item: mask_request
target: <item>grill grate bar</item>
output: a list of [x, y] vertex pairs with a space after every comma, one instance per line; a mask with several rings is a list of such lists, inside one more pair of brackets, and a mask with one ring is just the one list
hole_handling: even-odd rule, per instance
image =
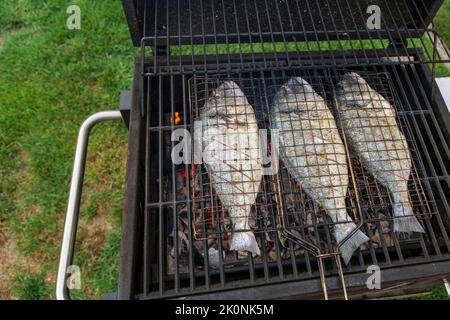
[[[444, 175], [449, 175], [443, 161], [441, 154], [437, 146], [435, 141], [436, 137], [432, 133], [427, 121], [423, 115], [421, 115], [422, 120], [424, 124], [428, 137], [429, 137], [434, 151], [440, 166], [440, 168]], [[442, 132], [433, 112], [431, 118], [435, 127], [435, 130], [440, 140], [441, 141], [445, 141]], [[450, 155], [450, 151], [446, 143], [442, 143], [442, 147], [444, 150], [446, 156], [449, 157]], [[419, 89], [422, 97], [426, 97], [425, 90], [419, 82]], [[413, 85], [412, 87], [411, 81], [407, 81], [409, 90], [414, 90]], [[431, 108], [431, 107], [427, 99], [423, 99], [426, 102], [427, 108]], [[406, 73], [406, 71], [402, 66], [402, 72], [404, 76]], [[415, 103], [418, 103], [416, 95], [414, 98]], [[450, 180], [447, 180], [447, 185], [450, 186]], [[434, 168], [431, 164], [431, 166], [434, 171]], [[414, 77], [417, 77], [416, 73]]]
[[[392, 68], [393, 73], [397, 84], [404, 101], [407, 101], [409, 96], [406, 92], [416, 92], [404, 67], [400, 67], [404, 77], [401, 77], [396, 68]], [[431, 170], [432, 176], [436, 176], [436, 172], [432, 161], [429, 154], [426, 150], [428, 150], [428, 145], [424, 142], [422, 134], [415, 117], [413, 117], [412, 122], [414, 126], [416, 135], [424, 151], [421, 156], [425, 155], [428, 165]], [[447, 214], [450, 212], [446, 197], [439, 183], [438, 182], [437, 187], [440, 197], [442, 200]], [[446, 242], [447, 250], [450, 250], [448, 238], [440, 216], [437, 217], [441, 232]], [[426, 103], [427, 108], [431, 109], [428, 98], [421, 83], [417, 81], [418, 84], [421, 88], [420, 92]], [[413, 105], [420, 108], [423, 105], [418, 102], [416, 94], [412, 94], [414, 102]], [[435, 149], [435, 144], [433, 136], [427, 131], [429, 140]], [[424, 182], [429, 190], [432, 190], [430, 183], [429, 184], [430, 175], [428, 175], [428, 179], [424, 179]], [[439, 132], [440, 128], [438, 124], [434, 122], [435, 125], [433, 129]], [[426, 119], [422, 116], [421, 118], [423, 123], [428, 126]], [[406, 79], [408, 89], [404, 89], [405, 83], [402, 79]], [[438, 151], [437, 154], [440, 165], [442, 160]], [[446, 152], [447, 159], [450, 159], [450, 153]], [[414, 77], [418, 80], [416, 71], [414, 73]], [[415, 69], [413, 65], [411, 69], [415, 71]], [[432, 193], [430, 197], [434, 197]], [[448, 177], [445, 181], [448, 182]]]
[[[150, 223], [149, 218], [149, 212], [147, 208], [145, 208], [144, 217], [144, 245], [143, 243], [144, 251], [144, 259], [143, 278], [144, 284], [143, 289], [144, 295], [148, 295], [149, 286], [146, 284], [149, 284], [151, 280], [150, 279], [151, 266], [149, 262], [149, 229], [148, 227]], [[146, 141], [145, 160], [150, 159], [149, 156], [150, 149], [149, 146], [149, 135], [146, 135]], [[145, 91], [147, 94], [147, 102], [146, 109], [149, 110], [149, 101], [150, 87], [150, 83], [151, 82], [147, 81], [147, 87]], [[146, 169], [145, 174], [145, 186], [149, 185], [150, 177], [150, 171]], [[150, 200], [148, 196], [148, 192], [145, 192], [145, 204], [149, 203]], [[142, 108], [144, 108], [145, 95], [143, 92], [142, 97]], [[147, 117], [146, 122], [146, 127], [150, 126], [149, 120]], [[144, 80], [142, 82], [142, 87], [145, 88]]]
[[[407, 136], [415, 166], [408, 189], [414, 190], [413, 204], [427, 234], [411, 237], [394, 233], [392, 226], [392, 200], [386, 189], [367, 176], [354, 159], [356, 185], [348, 193], [346, 206], [357, 222], [363, 221], [362, 230], [370, 239], [344, 268], [347, 273], [364, 272], [366, 267], [373, 264], [388, 268], [449, 259], [450, 197], [450, 148], [447, 138], [450, 128], [438, 109], [441, 102], [436, 99], [433, 79], [437, 64], [450, 61], [448, 50], [438, 51], [439, 36], [428, 18], [435, 13], [424, 0], [412, 1], [410, 5], [404, 0], [393, 3], [386, 0], [373, 0], [383, 8], [381, 29], [369, 31], [359, 25], [366, 18], [364, 2], [349, 0], [330, 1], [276, 0], [255, 1], [195, 0], [168, 2], [156, 0], [145, 2], [144, 28], [142, 42], [142, 115], [146, 117], [145, 158], [145, 198], [143, 202], [143, 234], [139, 237], [142, 266], [137, 277], [143, 284], [136, 287], [136, 296], [147, 298], [172, 297], [255, 286], [263, 284], [308, 280], [319, 277], [317, 255], [287, 236], [286, 231], [295, 231], [299, 237], [317, 245], [323, 253], [331, 253], [337, 249], [332, 230], [338, 226], [325, 220], [324, 213], [311, 200], [282, 167], [279, 175], [263, 178], [258, 198], [252, 212], [255, 216], [253, 228], [262, 255], [229, 253], [230, 229], [225, 222], [229, 217], [210, 182], [209, 174], [201, 164], [172, 164], [169, 151], [179, 142], [170, 140], [174, 130], [184, 129], [192, 134], [196, 131], [192, 123], [209, 92], [222, 80], [231, 79], [241, 85], [256, 111], [259, 128], [271, 128], [271, 119], [267, 116], [276, 89], [293, 75], [312, 79], [314, 88], [329, 102], [331, 110], [337, 110], [333, 95], [338, 81], [345, 71], [342, 66], [368, 76], [397, 108], [397, 120]], [[325, 258], [326, 275], [335, 276], [339, 270], [334, 259]], [[295, 210], [289, 211], [288, 198]]]
[[[403, 259], [403, 255], [401, 251], [399, 243], [398, 244], [398, 240], [395, 244], [397, 250], [397, 254], [401, 260]], [[254, 80], [252, 78], [252, 83], [250, 86], [251, 90], [253, 90], [252, 95], [254, 95], [256, 94], [254, 90], [255, 86], [256, 88], [258, 86], [254, 84]], [[362, 254], [361, 253], [359, 258], [360, 266], [364, 266], [364, 260], [362, 256]], [[329, 242], [331, 242], [331, 238], [329, 232], [329, 230], [326, 230], [326, 236]], [[316, 241], [319, 242], [319, 240], [316, 236]], [[316, 230], [316, 235], [318, 234], [317, 228]], [[327, 244], [330, 249], [330, 244], [328, 243]], [[394, 239], [394, 235], [392, 234], [391, 235]], [[240, 79], [242, 83], [242, 78], [240, 78]], [[198, 83], [196, 83], [196, 86], [198, 86]], [[389, 257], [387, 260], [390, 261]], [[382, 245], [384, 244], [382, 241]], [[281, 271], [282, 271], [281, 267], [280, 270]], [[209, 188], [211, 188], [210, 185]], [[202, 91], [205, 92], [207, 91]], [[253, 280], [253, 275], [252, 278]]]
[[[158, 232], [159, 241], [159, 245], [158, 249], [159, 255], [159, 269], [158, 267], [159, 275], [159, 290], [161, 297], [164, 294], [166, 281], [165, 280], [165, 260], [166, 262], [165, 254], [165, 250], [166, 246], [164, 245], [165, 239], [165, 230], [166, 232], [165, 219], [161, 207], [158, 207], [159, 234]], [[162, 92], [162, 80], [160, 77], [158, 88], [159, 92], [158, 93], [158, 125], [161, 126], [163, 122], [162, 117], [162, 109], [163, 111], [162, 102], [163, 97]], [[162, 170], [158, 171], [158, 201], [163, 201], [163, 190], [165, 190], [163, 183], [163, 179]], [[160, 150], [163, 149], [163, 137], [161, 132], [158, 132], [158, 147]], [[163, 161], [163, 153], [159, 151], [158, 156], [158, 167], [161, 169]]]
[[[173, 216], [172, 218], [174, 222], [173, 225], [174, 229], [173, 231], [177, 236], [179, 231], [178, 226], [178, 220], [177, 216], [178, 208], [175, 203], [176, 201], [176, 177], [175, 166], [172, 166], [172, 191], [173, 199], [172, 203], [173, 213], [172, 211]], [[179, 291], [179, 266], [180, 266], [178, 253], [181, 248], [179, 248], [179, 241], [174, 241], [175, 263], [174, 281], [175, 283], [175, 292], [178, 293]], [[171, 115], [175, 115], [174, 98], [174, 80], [172, 75], [170, 79], [170, 88], [170, 107]], [[171, 121], [172, 132], [174, 131], [175, 121]], [[176, 146], [173, 140], [171, 143], [171, 150]], [[174, 238], [177, 239], [177, 237]]]
[[[320, 58], [314, 60], [315, 66], [341, 66], [340, 58], [346, 60], [350, 53], [356, 60], [354, 65], [369, 64], [374, 58], [377, 64], [418, 63], [412, 57], [403, 53], [409, 50], [418, 54], [423, 53], [422, 63], [426, 61], [432, 63], [433, 74], [436, 63], [450, 62], [450, 56], [447, 48], [437, 51], [437, 45], [441, 40], [430, 20], [433, 14], [423, 0], [409, 2], [405, 0], [393, 2], [385, 0], [376, 0], [369, 3], [353, 0], [325, 1], [284, 0], [280, 2], [276, 0], [266, 0], [259, 2], [252, 0], [226, 2], [222, 0], [192, 0], [182, 3], [178, 0], [175, 5], [167, 4], [162, 1], [154, 1], [154, 6], [144, 14], [144, 29], [141, 47], [143, 52], [147, 51], [153, 59], [152, 67], [148, 72], [153, 75], [186, 73], [190, 70], [215, 73], [232, 66], [232, 58], [238, 58], [235, 69], [255, 68], [258, 54], [262, 57], [264, 69], [269, 68], [267, 55], [275, 51], [281, 54], [285, 63], [290, 66], [304, 63], [301, 59], [301, 52], [318, 54]], [[365, 5], [378, 5], [381, 9], [381, 27], [370, 31], [367, 27], [367, 21], [370, 16]], [[224, 54], [228, 63], [223, 64], [220, 54]], [[212, 57], [216, 62], [211, 64], [206, 61]], [[196, 57], [201, 57], [201, 64], [197, 63]], [[275, 63], [282, 61], [276, 56]], [[344, 61], [344, 65], [349, 65], [348, 61]], [[168, 50], [160, 51], [165, 46]]]

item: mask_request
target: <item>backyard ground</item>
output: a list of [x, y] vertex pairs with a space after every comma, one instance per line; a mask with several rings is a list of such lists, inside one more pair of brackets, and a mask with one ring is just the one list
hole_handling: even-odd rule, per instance
[[[85, 118], [96, 111], [117, 108], [120, 91], [131, 87], [133, 62], [137, 52], [132, 46], [120, 1], [10, 0], [1, 0], [0, 5], [0, 274], [0, 299], [43, 299], [54, 298], [55, 277], [65, 213], [74, 150], [78, 128]], [[82, 269], [82, 289], [76, 294], [75, 298], [100, 298], [102, 293], [115, 290], [117, 283], [117, 269], [127, 147], [127, 132], [122, 124], [107, 123], [94, 130], [90, 146], [75, 261]], [[450, 44], [450, 0], [446, 0], [437, 20], [438, 27], [446, 42]], [[66, 28], [67, 8], [71, 3], [81, 7], [82, 17], [81, 30], [72, 31]], [[434, 288], [430, 297], [441, 298], [445, 297], [443, 288]]]

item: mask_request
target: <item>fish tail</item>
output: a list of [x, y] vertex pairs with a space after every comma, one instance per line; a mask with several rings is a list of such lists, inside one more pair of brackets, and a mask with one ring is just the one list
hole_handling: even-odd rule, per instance
[[261, 255], [261, 253], [254, 234], [252, 231], [248, 231], [244, 232], [237, 232], [233, 233], [230, 244], [230, 248], [231, 250], [240, 251], [246, 251], [251, 252], [257, 255]]
[[368, 241], [369, 241], [369, 239], [362, 231], [358, 230], [351, 237], [345, 241], [340, 243], [340, 252], [346, 266], [351, 259], [351, 258], [354, 252], [355, 251], [364, 243]]
[[408, 233], [412, 232], [425, 233], [424, 229], [418, 220], [415, 216], [413, 210], [409, 205], [405, 206], [400, 203], [396, 203], [394, 206], [394, 231], [399, 232], [408, 232]]
[[339, 246], [339, 250], [342, 258], [345, 264], [348, 264], [352, 257], [354, 252], [365, 242], [369, 241], [369, 239], [362, 231], [358, 230], [347, 239], [344, 239], [353, 232], [357, 227], [350, 216], [347, 213], [345, 206], [345, 198], [341, 198], [341, 203], [335, 203], [334, 206], [340, 208], [334, 210], [328, 209], [328, 214], [332, 220], [335, 224], [333, 229], [334, 237]]

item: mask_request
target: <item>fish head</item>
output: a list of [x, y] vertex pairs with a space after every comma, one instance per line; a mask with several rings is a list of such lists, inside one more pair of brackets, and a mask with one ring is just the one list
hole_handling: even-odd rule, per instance
[[215, 115], [223, 115], [232, 114], [236, 112], [229, 112], [228, 108], [245, 108], [248, 104], [248, 102], [245, 95], [239, 86], [233, 81], [226, 81], [221, 83], [218, 87], [213, 90], [211, 95], [208, 99], [205, 106], [210, 116]]
[[315, 102], [323, 100], [316, 92], [313, 88], [307, 81], [300, 77], [292, 78], [281, 87], [276, 95], [274, 103], [275, 107], [281, 112], [294, 112], [305, 111], [312, 108], [311, 107]]
[[365, 79], [361, 76], [355, 72], [348, 72], [341, 78], [340, 85], [348, 85], [346, 86], [353, 85], [367, 85], [367, 83]]
[[373, 90], [369, 85], [365, 79], [358, 74], [354, 72], [349, 72], [344, 75], [341, 79], [341, 81], [337, 84], [336, 89], [337, 99], [346, 107], [359, 107], [366, 106], [372, 100], [371, 94]]
[[349, 72], [344, 75], [341, 79], [337, 86], [338, 90], [342, 90], [348, 92], [369, 91], [370, 86], [369, 85], [365, 79], [358, 74], [354, 72]]

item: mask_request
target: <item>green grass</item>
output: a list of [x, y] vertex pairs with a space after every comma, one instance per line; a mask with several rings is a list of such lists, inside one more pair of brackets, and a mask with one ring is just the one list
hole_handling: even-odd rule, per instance
[[[32, 263], [44, 273], [37, 275], [23, 273], [18, 279], [11, 276], [9, 296], [17, 298], [53, 298], [54, 282], [77, 132], [82, 121], [93, 112], [117, 108], [119, 91], [131, 87], [133, 63], [136, 52], [132, 46], [120, 1], [98, 1], [80, 0], [75, 3], [81, 7], [83, 29], [70, 31], [65, 27], [67, 18], [66, 9], [70, 2], [51, 0], [44, 1], [4, 0], [0, 2], [0, 35], [4, 42], [0, 52], [0, 182], [0, 229], [17, 244], [18, 253], [24, 260], [23, 264]], [[80, 224], [87, 230], [92, 219], [98, 217], [111, 225], [104, 239], [95, 239], [96, 234], [82, 233], [78, 236], [76, 261], [81, 267], [83, 282], [90, 285], [84, 292], [83, 297], [98, 298], [103, 290], [112, 288], [116, 285], [119, 236], [121, 211], [123, 206], [124, 161], [126, 154], [126, 131], [121, 124], [104, 124], [94, 131], [90, 146], [86, 180]], [[21, 266], [12, 266], [11, 275], [18, 273]], [[92, 248], [92, 241], [104, 248]]]
[[439, 286], [431, 289], [427, 295], [415, 297], [408, 300], [447, 300], [450, 298], [449, 297], [446, 290], [444, 286]]
[[[449, 26], [450, 20], [450, 0], [445, 0], [436, 17], [434, 21], [436, 28], [439, 34], [442, 38], [445, 44], [449, 47], [450, 45], [450, 30]], [[442, 65], [438, 65], [438, 68], [436, 74], [439, 76], [450, 76], [450, 70]]]
[[45, 280], [45, 273], [33, 274], [28, 272], [22, 271], [21, 273], [13, 278], [13, 282], [15, 285], [13, 290], [13, 294], [18, 297], [25, 300], [35, 300], [42, 299], [49, 296], [51, 290], [53, 289], [49, 285]]
[[436, 17], [434, 20], [434, 22], [440, 35], [449, 46], [450, 46], [450, 30], [449, 26], [450, 18], [450, 2], [449, 0], [445, 0]]
[[[131, 87], [133, 62], [137, 52], [132, 46], [120, 1], [102, 1], [80, 0], [72, 1], [50, 0], [0, 0], [0, 243], [0, 247], [9, 240], [13, 241], [16, 258], [10, 261], [0, 260], [8, 274], [8, 279], [0, 279], [0, 289], [7, 288], [4, 292], [0, 291], [0, 298], [45, 299], [54, 298], [55, 277], [59, 252], [77, 132], [83, 120], [96, 111], [117, 108], [119, 91]], [[82, 291], [72, 293], [75, 298], [99, 298], [102, 293], [115, 290], [117, 283], [117, 264], [119, 257], [120, 230], [123, 199], [127, 134], [122, 124], [108, 123], [94, 130], [90, 145], [75, 261], [81, 268]], [[229, 53], [257, 51], [330, 50], [365, 47], [369, 43], [353, 42], [290, 43], [286, 49], [283, 44], [264, 44], [224, 46], [191, 47], [187, 46], [176, 48], [171, 53]], [[68, 30], [66, 26], [66, 7], [74, 3], [80, 6], [82, 15], [82, 30]], [[450, 30], [447, 26], [450, 15], [450, 0], [446, 1], [437, 19], [438, 30], [450, 44]], [[377, 41], [374, 46], [381, 47], [387, 44]], [[443, 75], [447, 70], [439, 70]], [[433, 290], [433, 296], [439, 297]]]

